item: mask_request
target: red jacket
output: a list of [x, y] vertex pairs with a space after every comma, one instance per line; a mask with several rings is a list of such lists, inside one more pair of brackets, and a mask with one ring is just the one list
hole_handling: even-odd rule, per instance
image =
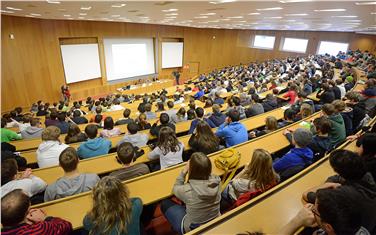
[[72, 227], [71, 223], [62, 219], [53, 217], [46, 217], [45, 221], [30, 225], [25, 223], [10, 227], [3, 227], [1, 233], [3, 235], [24, 235], [28, 234], [37, 235], [63, 235], [67, 234], [68, 235], [72, 231]]

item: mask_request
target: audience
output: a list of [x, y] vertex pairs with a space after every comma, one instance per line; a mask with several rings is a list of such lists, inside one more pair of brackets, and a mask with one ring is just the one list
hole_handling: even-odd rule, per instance
[[103, 129], [100, 133], [100, 136], [106, 138], [107, 138], [120, 135], [121, 133], [120, 129], [116, 127], [114, 127], [114, 122], [112, 117], [106, 117], [104, 121]]
[[331, 129], [329, 133], [329, 137], [331, 141], [332, 146], [335, 146], [345, 140], [346, 136], [346, 130], [343, 118], [342, 117], [338, 112], [336, 112], [334, 105], [330, 104], [324, 104], [322, 107], [322, 111], [323, 115], [329, 119], [331, 124]]
[[249, 138], [254, 138], [259, 137], [266, 134], [274, 131], [278, 129], [278, 120], [273, 116], [268, 116], [265, 120], [265, 126], [264, 130], [258, 131], [253, 131], [249, 133]]
[[62, 134], [66, 134], [68, 132], [69, 128], [69, 124], [66, 120], [66, 113], [64, 112], [60, 112], [58, 115], [58, 119], [59, 123], [56, 126], [60, 129], [61, 133]]
[[179, 109], [176, 113], [171, 116], [171, 120], [169, 121], [173, 124], [177, 124], [176, 123], [187, 121], [186, 111], [183, 107]]
[[69, 127], [67, 135], [65, 137], [65, 143], [68, 144], [80, 142], [86, 141], [87, 140], [87, 136], [85, 133], [81, 132], [80, 128], [75, 124], [71, 124]]
[[213, 132], [211, 128], [205, 121], [201, 120], [197, 123], [195, 130], [191, 136], [189, 140], [189, 145], [192, 149], [193, 152], [202, 152], [206, 154], [209, 154], [215, 152], [219, 150], [219, 139]]
[[211, 119], [204, 118], [204, 109], [200, 107], [197, 107], [195, 110], [196, 115], [196, 119], [194, 119], [191, 123], [188, 133], [188, 134], [192, 134], [194, 131], [196, 127], [198, 122], [200, 121], [204, 121], [208, 123], [208, 125], [212, 128], [216, 127], [216, 125], [209, 120]]
[[22, 139], [22, 136], [13, 131], [9, 129], [5, 128], [7, 123], [6, 122], [6, 121], [3, 117], [1, 120], [1, 143], [5, 142], [9, 142], [14, 140], [18, 140]]
[[77, 109], [73, 111], [73, 116], [72, 120], [75, 124], [79, 125], [80, 124], [84, 124], [88, 123], [88, 119], [86, 117], [80, 116], [82, 115], [82, 111], [78, 109]]
[[165, 113], [161, 113], [159, 121], [160, 121], [160, 125], [158, 125], [158, 121], [154, 123], [151, 127], [150, 132], [151, 135], [155, 136], [159, 136], [159, 134], [160, 130], [164, 127], [168, 127], [172, 129], [175, 133], [175, 125], [169, 122], [170, 120], [169, 115]]
[[127, 108], [123, 111], [123, 117], [125, 118], [120, 119], [117, 121], [116, 121], [115, 125], [117, 125], [130, 124], [128, 123], [135, 121], [129, 117], [131, 113], [131, 110]]
[[144, 130], [151, 129], [151, 127], [152, 127], [150, 123], [148, 123], [147, 119], [145, 114], [140, 114], [137, 120], [136, 121], [137, 125], [138, 123], [139, 130]]
[[219, 137], [224, 139], [225, 143], [225, 145], [227, 148], [244, 142], [248, 140], [248, 135], [247, 130], [245, 126], [239, 122], [240, 118], [240, 114], [237, 110], [233, 109], [228, 112], [227, 117], [224, 123], [220, 126], [219, 127], [215, 134]]
[[221, 112], [221, 109], [219, 105], [218, 104], [214, 104], [212, 107], [212, 113], [208, 119], [216, 126], [214, 127], [218, 127], [224, 123], [226, 118], [226, 115]]
[[41, 128], [41, 123], [39, 119], [35, 118], [32, 118], [31, 123], [30, 121], [30, 126], [25, 128], [22, 132], [21, 130], [21, 135], [23, 139], [27, 139], [40, 138], [42, 134], [43, 130], [42, 126]]
[[128, 133], [125, 134], [123, 138], [118, 144], [118, 146], [122, 143], [127, 142], [131, 143], [134, 146], [139, 147], [139, 148], [147, 145], [148, 139], [149, 138], [147, 134], [139, 132], [138, 133], [139, 128], [137, 124], [134, 122], [132, 122], [127, 125], [127, 127]]
[[77, 152], [80, 159], [85, 159], [101, 155], [108, 154], [109, 151], [111, 147], [111, 141], [108, 140], [102, 137], [97, 137], [98, 133], [98, 128], [96, 125], [90, 124], [86, 126], [85, 131], [86, 135], [88, 136], [88, 140], [87, 141], [82, 143], [78, 148]]

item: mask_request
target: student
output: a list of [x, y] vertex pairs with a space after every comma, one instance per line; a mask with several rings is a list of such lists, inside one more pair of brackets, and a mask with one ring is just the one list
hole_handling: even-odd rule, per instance
[[212, 113], [210, 117], [208, 119], [216, 126], [214, 127], [218, 127], [225, 122], [226, 116], [226, 115], [221, 112], [221, 109], [219, 105], [218, 104], [214, 104], [212, 107]]
[[171, 118], [171, 123], [175, 124], [181, 122], [187, 121], [186, 111], [185, 108], [181, 107], [176, 114], [174, 114]]
[[109, 151], [111, 147], [111, 141], [101, 137], [97, 137], [98, 132], [98, 128], [96, 125], [90, 124], [86, 126], [85, 131], [86, 135], [88, 136], [88, 140], [79, 146], [77, 151], [78, 155], [81, 159], [85, 159], [101, 155], [108, 154]]
[[55, 182], [49, 185], [46, 189], [44, 196], [44, 200], [45, 202], [66, 197], [88, 191], [90, 191], [99, 180], [99, 178], [96, 174], [84, 173], [80, 173], [78, 169], [79, 158], [75, 149], [71, 147], [67, 147], [60, 155], [59, 158], [59, 163], [60, 167], [64, 170], [64, 175]]
[[117, 125], [130, 124], [128, 123], [135, 121], [129, 117], [131, 113], [131, 110], [127, 108], [123, 111], [123, 117], [125, 118], [120, 119], [117, 121], [116, 121], [115, 125]]
[[193, 109], [189, 109], [187, 112], [187, 120], [192, 120], [196, 118], [195, 110]]
[[262, 104], [264, 111], [265, 112], [267, 112], [275, 109], [279, 106], [278, 105], [277, 97], [276, 97], [272, 94], [267, 94], [265, 100]]
[[75, 124], [71, 124], [69, 127], [69, 129], [67, 134], [65, 137], [65, 143], [68, 144], [80, 142], [86, 141], [87, 139], [87, 137], [85, 133], [81, 132], [80, 128]]
[[360, 96], [358, 93], [351, 91], [346, 94], [346, 104], [350, 107], [352, 108], [353, 112], [352, 126], [354, 131], [358, 130], [361, 126], [361, 123], [364, 118], [365, 118], [366, 114], [366, 106], [365, 102], [361, 101], [360, 100], [361, 97]]
[[42, 192], [46, 189], [47, 185], [42, 179], [36, 176], [32, 175], [32, 169], [28, 168], [19, 175], [17, 163], [15, 159], [7, 159], [1, 163], [1, 197], [3, 197], [7, 194], [15, 189], [21, 189], [30, 197], [38, 194]]
[[114, 100], [113, 102], [113, 106], [107, 111], [116, 111], [123, 110], [125, 109], [121, 104], [120, 106], [120, 101], [118, 100]]
[[248, 135], [247, 130], [245, 126], [239, 122], [240, 116], [239, 112], [237, 110], [233, 109], [228, 112], [226, 120], [218, 129], [215, 134], [219, 137], [224, 139], [227, 148], [244, 142], [248, 140]]
[[341, 100], [344, 96], [345, 98], [346, 92], [346, 90], [343, 82], [342, 79], [338, 79], [334, 82], [336, 83], [336, 87], [339, 89], [340, 93], [340, 98]]
[[313, 109], [311, 105], [307, 103], [302, 103], [300, 107], [299, 111], [295, 116], [294, 121], [298, 121], [302, 119], [306, 118], [312, 115], [313, 113]]
[[316, 97], [316, 98], [320, 99], [319, 103], [322, 105], [326, 104], [330, 104], [331, 103], [335, 100], [335, 96], [334, 93], [330, 87], [329, 84], [325, 83], [324, 82], [321, 86], [320, 90], [317, 92]]
[[110, 173], [110, 176], [112, 176], [122, 181], [128, 180], [139, 176], [147, 174], [150, 172], [148, 167], [146, 164], [142, 163], [132, 164], [132, 162], [134, 162], [136, 158], [136, 152], [135, 148], [132, 144], [128, 142], [125, 142], [118, 145], [117, 150], [117, 159], [120, 164], [122, 164], [122, 169]]
[[346, 132], [346, 136], [352, 135], [353, 131], [353, 109], [349, 107], [346, 107], [346, 103], [344, 101], [340, 100], [336, 100], [332, 102], [332, 103], [337, 113], [340, 113], [344, 121]]
[[148, 123], [147, 119], [145, 114], [140, 114], [136, 122], [138, 124], [139, 130], [142, 130], [151, 129], [151, 127], [152, 127], [150, 123]]
[[245, 110], [243, 106], [240, 105], [241, 101], [239, 97], [235, 96], [233, 96], [232, 99], [234, 106], [232, 109], [234, 109], [238, 111], [240, 116], [240, 120], [246, 118]]
[[77, 110], [77, 109], [73, 111], [73, 116], [72, 120], [75, 124], [79, 125], [80, 124], [84, 124], [88, 123], [88, 119], [84, 118], [86, 117], [80, 116], [82, 115], [80, 111], [81, 110]]
[[62, 112], [58, 114], [58, 118], [59, 124], [58, 122], [57, 126], [60, 130], [62, 135], [63, 134], [66, 134], [68, 131], [69, 127], [69, 123], [67, 122], [66, 121], [66, 113], [64, 112]]
[[297, 91], [298, 87], [294, 84], [291, 84], [287, 93], [283, 95], [283, 98], [289, 98], [289, 104], [292, 105], [296, 102], [297, 96]]
[[6, 121], [3, 117], [1, 120], [1, 142], [9, 142], [14, 140], [18, 140], [22, 139], [22, 136], [13, 131], [6, 128], [5, 128], [7, 123], [6, 122]]
[[175, 110], [174, 107], [174, 103], [173, 101], [169, 101], [168, 100], [167, 105], [169, 109], [169, 110], [164, 111], [164, 113], [168, 114], [168, 115], [170, 119], [171, 120], [172, 120], [172, 116], [174, 116], [177, 112], [176, 108]]
[[253, 131], [249, 133], [249, 138], [255, 138], [266, 134], [274, 131], [278, 129], [278, 120], [273, 116], [268, 116], [265, 120], [265, 126], [264, 130], [260, 131]]
[[278, 123], [278, 128], [282, 128], [283, 127], [291, 124], [294, 123], [295, 115], [296, 115], [295, 111], [291, 108], [289, 108], [284, 111], [284, 117], [282, 121]]
[[215, 152], [219, 150], [219, 139], [213, 132], [211, 128], [205, 121], [201, 120], [197, 123], [194, 133], [191, 136], [189, 140], [189, 145], [192, 149], [193, 152], [202, 152], [206, 154], [209, 154]]
[[145, 113], [147, 120], [156, 119], [157, 117], [156, 113], [154, 112], [152, 112], [152, 105], [150, 103], [146, 103], [145, 106]]
[[335, 146], [343, 141], [346, 137], [346, 130], [343, 118], [342, 117], [338, 112], [337, 114], [333, 104], [323, 104], [322, 109], [323, 115], [329, 119], [331, 123], [331, 130], [329, 133], [329, 137], [331, 141], [332, 146]]
[[38, 147], [37, 151], [36, 152], [37, 156], [37, 160], [39, 168], [54, 166], [57, 166], [59, 163], [59, 157], [62, 151], [69, 147], [68, 145], [61, 143], [59, 139], [60, 135], [60, 130], [58, 127], [54, 126], [49, 126], [43, 130], [41, 138], [42, 138], [42, 142]]
[[158, 138], [158, 142], [156, 146], [153, 151], [148, 154], [148, 158], [151, 160], [160, 159], [160, 164], [162, 170], [166, 168], [183, 162], [182, 157], [183, 152], [184, 148], [184, 144], [178, 141], [175, 134], [174, 130], [167, 126], [165, 126], [160, 129], [160, 132]]
[[201, 86], [198, 86], [198, 90], [199, 89], [193, 96], [194, 99], [197, 100], [201, 99], [205, 94], [205, 93]]
[[221, 204], [221, 209], [225, 210], [231, 206], [237, 200], [239, 196], [247, 192], [252, 192], [259, 191], [263, 192], [277, 184], [279, 181], [279, 176], [274, 170], [272, 166], [273, 163], [271, 155], [269, 152], [263, 149], [255, 149], [252, 156], [250, 163], [244, 167], [244, 169], [234, 177], [227, 186], [222, 193]]
[[29, 139], [36, 138], [40, 138], [42, 134], [43, 130], [42, 126], [41, 128], [41, 123], [39, 119], [35, 118], [34, 117], [31, 121], [30, 126], [25, 129], [26, 130], [21, 131], [21, 135], [23, 139]]
[[374, 179], [376, 179], [376, 147], [375, 149], [376, 143], [376, 133], [372, 132], [374, 133], [367, 133], [363, 135], [357, 142], [358, 150], [358, 152], [365, 164], [367, 171], [371, 173]]
[[[329, 119], [325, 117], [320, 117], [313, 120], [313, 124], [315, 129], [315, 135], [313, 135], [313, 137], [312, 141], [308, 146], [313, 152], [314, 154], [318, 154], [320, 158], [321, 157], [325, 155], [324, 154], [332, 149], [331, 142], [329, 137], [329, 133], [331, 129], [331, 123]], [[287, 133], [286, 137], [290, 140], [291, 138], [290, 139]], [[319, 159], [314, 159], [317, 160]]]
[[140, 227], [140, 219], [143, 207], [141, 199], [137, 198], [130, 198], [127, 186], [122, 184], [120, 180], [110, 176], [106, 176], [99, 181], [95, 186], [92, 193], [93, 203], [93, 207], [83, 219], [83, 228], [91, 234], [99, 235], [101, 234], [134, 235], [141, 234]]
[[[273, 162], [273, 166], [274, 170], [281, 175], [285, 172], [285, 175], [288, 170], [290, 171], [294, 168], [301, 167], [302, 169], [311, 164], [313, 159], [313, 154], [312, 150], [307, 147], [312, 141], [312, 135], [310, 131], [304, 128], [298, 128], [293, 132], [292, 137], [292, 142], [294, 146], [290, 151], [280, 158]], [[284, 134], [291, 133], [287, 129]]]
[[114, 129], [114, 122], [112, 117], [106, 117], [104, 121], [104, 124], [103, 129], [100, 133], [101, 138], [102, 137], [107, 138], [120, 135], [121, 133], [120, 129], [116, 127]]
[[196, 127], [198, 122], [200, 121], [204, 121], [208, 123], [211, 128], [217, 127], [215, 126], [216, 125], [209, 120], [211, 119], [208, 119], [204, 118], [204, 109], [200, 107], [197, 107], [195, 110], [196, 115], [196, 119], [191, 122], [190, 128], [188, 132], [188, 134], [192, 134], [194, 131]]
[[125, 142], [129, 142], [130, 143], [134, 146], [139, 147], [139, 148], [147, 145], [148, 139], [148, 135], [144, 133], [138, 132], [139, 127], [138, 126], [135, 122], [132, 122], [127, 125], [127, 127], [128, 133], [124, 135], [123, 139], [117, 144], [118, 146], [123, 143]]
[[35, 208], [33, 209], [30, 208], [30, 198], [21, 189], [17, 189], [12, 191], [6, 195], [1, 199], [1, 223], [2, 225], [1, 234], [5, 235], [22, 234], [35, 234], [58, 235], [69, 235], [72, 231], [72, 227], [71, 223], [62, 219], [54, 217], [48, 216], [43, 210]]
[[159, 136], [159, 132], [161, 128], [166, 127], [170, 127], [175, 133], [175, 125], [169, 122], [170, 120], [169, 115], [165, 113], [162, 113], [159, 120], [161, 124], [159, 125], [158, 126], [158, 121], [156, 122], [152, 125], [150, 130], [150, 134], [154, 136]]
[[56, 111], [52, 111], [50, 114], [49, 118], [46, 118], [45, 123], [45, 125], [46, 127], [51, 126], [56, 126], [60, 123], [59, 122], [57, 119], [58, 113]]
[[27, 114], [24, 114], [22, 120], [22, 124], [21, 122], [17, 122], [16, 124], [18, 127], [20, 132], [24, 131], [27, 128], [31, 126], [31, 123], [30, 123], [32, 119], [32, 116]]
[[156, 112], [164, 112], [165, 111], [164, 104], [163, 102], [157, 102], [157, 108]]
[[247, 118], [261, 114], [265, 112], [264, 108], [262, 104], [258, 102], [259, 100], [259, 96], [256, 94], [252, 94], [252, 96], [251, 105], [245, 111], [246, 116]]
[[221, 97], [219, 92], [216, 92], [215, 94], [215, 98], [213, 102], [213, 104], [222, 105], [224, 105], [225, 102], [223, 98]]
[[[186, 233], [215, 218], [220, 215], [220, 199], [221, 189], [220, 185], [221, 179], [217, 176], [212, 174], [212, 165], [210, 160], [204, 153], [197, 152], [192, 154], [191, 158], [176, 180], [173, 189], [174, 195], [179, 199], [184, 202], [185, 206], [177, 204], [173, 201], [169, 199], [162, 201], [161, 206], [162, 212], [173, 228], [175, 232], [182, 234]], [[185, 179], [188, 174], [188, 182], [185, 184]]]

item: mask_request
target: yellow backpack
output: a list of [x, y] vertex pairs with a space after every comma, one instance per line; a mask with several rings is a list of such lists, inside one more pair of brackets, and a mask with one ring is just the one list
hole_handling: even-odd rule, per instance
[[[225, 172], [222, 179], [222, 190], [224, 190], [225, 189], [227, 185], [234, 176], [239, 166], [241, 156], [239, 152], [233, 148], [228, 148], [223, 151], [214, 161], [215, 165], [218, 169], [224, 170]], [[230, 175], [229, 171], [231, 171]]]

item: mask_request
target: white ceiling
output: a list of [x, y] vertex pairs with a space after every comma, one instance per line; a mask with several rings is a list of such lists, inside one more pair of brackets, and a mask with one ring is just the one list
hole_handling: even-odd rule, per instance
[[[225, 28], [274, 30], [304, 30], [366, 32], [376, 33], [376, 1], [322, 1], [296, 0], [274, 1], [242, 1], [224, 0], [212, 2], [204, 1], [106, 1], [64, 1], [50, 0], [48, 1], [1, 1], [1, 14], [17, 16], [51, 19], [107, 21], [159, 24], [206, 28]], [[339, 9], [342, 11], [319, 11], [319, 10]], [[279, 8], [276, 10], [265, 10], [265, 8]]]

